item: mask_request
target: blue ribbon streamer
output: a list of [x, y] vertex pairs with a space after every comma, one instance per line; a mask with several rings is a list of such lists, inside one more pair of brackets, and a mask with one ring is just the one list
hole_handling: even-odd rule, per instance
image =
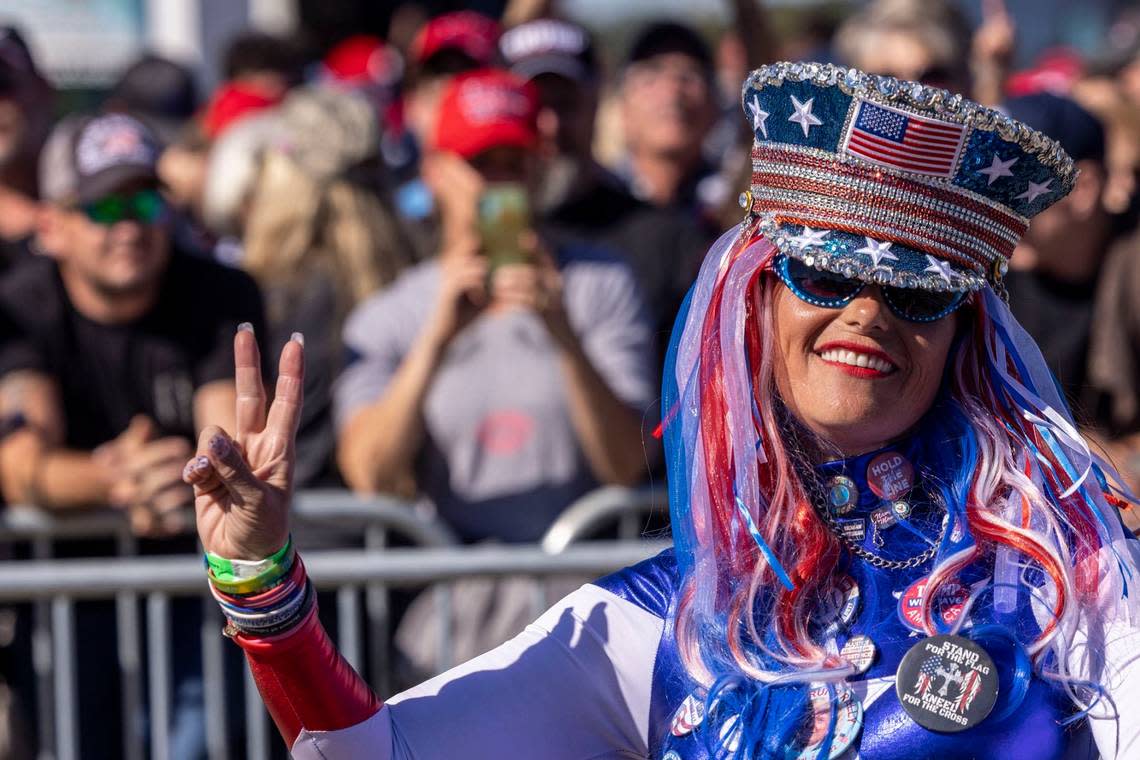
[[795, 587], [786, 572], [770, 547], [764, 539], [756, 526], [747, 506], [736, 491], [734, 486], [734, 497], [736, 504], [749, 532], [780, 582], [788, 591], [793, 591]]

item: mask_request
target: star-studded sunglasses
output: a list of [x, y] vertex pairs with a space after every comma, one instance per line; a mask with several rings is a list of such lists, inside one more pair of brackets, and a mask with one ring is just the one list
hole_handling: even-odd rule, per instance
[[166, 209], [166, 203], [160, 192], [155, 189], [145, 189], [129, 194], [114, 194], [105, 196], [84, 204], [79, 207], [92, 222], [109, 226], [125, 220], [133, 220], [145, 224], [153, 224], [161, 219]]
[[[774, 265], [775, 273], [787, 287], [800, 299], [815, 306], [837, 309], [846, 306], [861, 292], [868, 283], [839, 274], [815, 269], [792, 257], [780, 255]], [[903, 288], [883, 285], [879, 286], [886, 304], [893, 314], [902, 319], [913, 322], [934, 322], [952, 313], [965, 302], [967, 293], [959, 291], [931, 291], [914, 288]]]

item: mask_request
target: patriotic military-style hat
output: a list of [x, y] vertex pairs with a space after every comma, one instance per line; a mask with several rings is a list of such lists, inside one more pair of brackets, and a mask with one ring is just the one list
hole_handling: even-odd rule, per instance
[[813, 267], [880, 284], [931, 290], [977, 290], [989, 282], [1000, 291], [1009, 258], [1032, 217], [1071, 191], [1076, 174], [1072, 160], [1055, 141], [1000, 113], [941, 89], [821, 63], [778, 63], [755, 70], [742, 87], [743, 106], [755, 134], [751, 191], [741, 195], [742, 204], [760, 218], [760, 229], [785, 253]]

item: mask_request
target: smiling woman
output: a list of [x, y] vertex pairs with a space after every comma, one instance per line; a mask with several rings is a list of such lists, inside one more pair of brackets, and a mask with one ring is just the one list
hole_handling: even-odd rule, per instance
[[788, 287], [778, 287], [768, 296], [774, 300], [773, 318], [776, 347], [776, 384], [781, 398], [796, 419], [823, 441], [830, 443], [841, 456], [853, 456], [881, 447], [908, 432], [929, 409], [940, 385], [957, 324], [955, 316], [946, 316], [935, 321], [913, 322], [893, 314], [879, 286], [870, 286], [842, 305], [827, 307], [812, 305]]
[[[1121, 527], [1116, 473], [1081, 438], [1036, 347], [1012, 317], [1003, 299], [1005, 263], [1032, 216], [1068, 192], [1075, 176], [1071, 159], [1045, 136], [944, 90], [819, 64], [776, 64], [751, 73], [742, 98], [755, 134], [752, 189], [741, 197], [747, 216], [713, 245], [678, 317], [666, 361], [662, 402], [674, 548], [580, 589], [500, 648], [382, 704], [340, 658], [314, 616], [310, 583], [286, 539], [290, 424], [299, 398], [280, 392], [267, 421], [260, 405], [239, 448], [218, 431], [186, 476], [197, 487], [201, 537], [211, 565], [211, 580], [279, 727], [298, 758], [748, 759], [1127, 758], [1140, 757], [1140, 720], [1126, 707], [1140, 699], [1140, 611], [1130, 581], [1139, 568], [1137, 542]], [[239, 397], [262, 398], [251, 341], [239, 338]], [[283, 356], [282, 377], [301, 371], [295, 346]]]

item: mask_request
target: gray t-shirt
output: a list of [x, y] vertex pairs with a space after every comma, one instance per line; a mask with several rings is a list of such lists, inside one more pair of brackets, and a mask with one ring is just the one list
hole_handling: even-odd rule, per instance
[[[516, 542], [537, 540], [563, 508], [596, 485], [573, 431], [559, 359], [549, 334], [537, 314], [521, 310], [483, 314], [452, 340], [423, 403], [426, 439], [416, 460], [416, 482], [444, 518], [466, 541], [490, 538]], [[651, 411], [657, 395], [651, 329], [632, 275], [625, 264], [593, 248], [569, 247], [559, 251], [565, 309], [589, 359], [615, 394], [639, 413]], [[341, 429], [354, 414], [380, 397], [435, 307], [440, 275], [438, 263], [430, 260], [407, 271], [387, 289], [361, 304], [348, 319], [343, 336], [350, 358], [334, 389], [336, 424]]]

